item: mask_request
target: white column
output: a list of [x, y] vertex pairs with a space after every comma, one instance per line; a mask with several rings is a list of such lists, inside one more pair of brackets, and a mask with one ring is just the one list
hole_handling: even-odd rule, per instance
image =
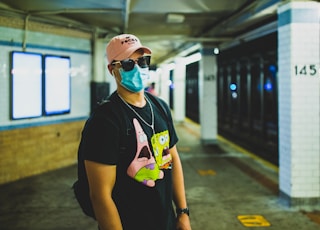
[[185, 91], [186, 85], [185, 81], [186, 75], [186, 66], [184, 61], [183, 58], [177, 58], [175, 64], [175, 66], [173, 76], [174, 85], [173, 96], [173, 117], [175, 121], [180, 122], [184, 121], [185, 117]]
[[199, 110], [201, 130], [201, 140], [203, 144], [213, 144], [217, 143], [217, 132], [218, 128], [217, 117], [217, 69], [216, 56], [214, 56], [212, 47], [203, 47], [201, 51], [202, 57], [200, 61], [199, 76], [199, 104], [200, 102]]
[[101, 39], [95, 39], [94, 44], [93, 63], [93, 77], [92, 81], [95, 82], [105, 82], [106, 80], [106, 60], [105, 62], [106, 56], [106, 46], [105, 42]]
[[159, 80], [159, 97], [166, 101], [169, 105], [169, 89], [170, 71], [172, 69], [168, 68], [171, 66], [167, 65], [163, 65], [158, 69], [157, 70]]
[[279, 100], [279, 166], [280, 170], [279, 175], [280, 196], [282, 201], [287, 201], [289, 206], [293, 206], [316, 205], [320, 200], [320, 86], [320, 4], [316, 2], [300, 2], [294, 1], [280, 6], [278, 10], [278, 64], [279, 68], [278, 75], [279, 86], [278, 90]]

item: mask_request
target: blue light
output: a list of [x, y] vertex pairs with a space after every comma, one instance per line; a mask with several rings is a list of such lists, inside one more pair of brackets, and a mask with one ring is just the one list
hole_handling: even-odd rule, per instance
[[267, 79], [265, 84], [264, 85], [264, 89], [267, 91], [272, 91], [273, 90], [273, 86], [271, 81], [269, 80], [271, 79]]
[[273, 73], [277, 72], [276, 71], [276, 66], [274, 65], [270, 65], [269, 67], [269, 71]]
[[235, 91], [237, 89], [237, 85], [235, 83], [231, 83], [229, 87], [231, 91]]

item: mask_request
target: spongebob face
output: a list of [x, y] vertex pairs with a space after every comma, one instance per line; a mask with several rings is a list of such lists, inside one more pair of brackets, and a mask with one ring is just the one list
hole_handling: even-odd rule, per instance
[[160, 170], [150, 150], [148, 142], [147, 137], [138, 121], [134, 117], [133, 122], [136, 133], [137, 145], [137, 149], [136, 154], [134, 159], [129, 166], [127, 170], [127, 174], [131, 177], [147, 186], [151, 187], [155, 186], [155, 181], [158, 179], [162, 179], [164, 175], [163, 171]]
[[170, 153], [169, 152], [169, 145], [170, 141], [169, 134], [168, 130], [167, 130], [160, 133], [155, 134], [151, 139], [151, 141], [154, 152], [158, 166], [162, 169], [170, 169], [171, 167], [172, 161], [172, 157]]

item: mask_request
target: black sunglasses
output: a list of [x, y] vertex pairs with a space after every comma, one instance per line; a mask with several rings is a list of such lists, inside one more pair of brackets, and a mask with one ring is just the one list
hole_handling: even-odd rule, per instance
[[143, 56], [135, 60], [131, 59], [124, 59], [126, 60], [112, 62], [112, 65], [119, 64], [121, 64], [122, 69], [125, 71], [131, 71], [134, 67], [136, 63], [142, 68], [145, 68], [150, 66], [150, 65], [151, 56], [149, 55], [145, 55], [147, 56]]

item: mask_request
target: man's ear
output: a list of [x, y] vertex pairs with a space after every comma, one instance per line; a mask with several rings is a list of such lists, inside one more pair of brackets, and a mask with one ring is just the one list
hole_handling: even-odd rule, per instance
[[112, 65], [111, 64], [107, 64], [109, 65], [107, 66], [110, 74], [113, 76], [114, 76], [113, 71]]

